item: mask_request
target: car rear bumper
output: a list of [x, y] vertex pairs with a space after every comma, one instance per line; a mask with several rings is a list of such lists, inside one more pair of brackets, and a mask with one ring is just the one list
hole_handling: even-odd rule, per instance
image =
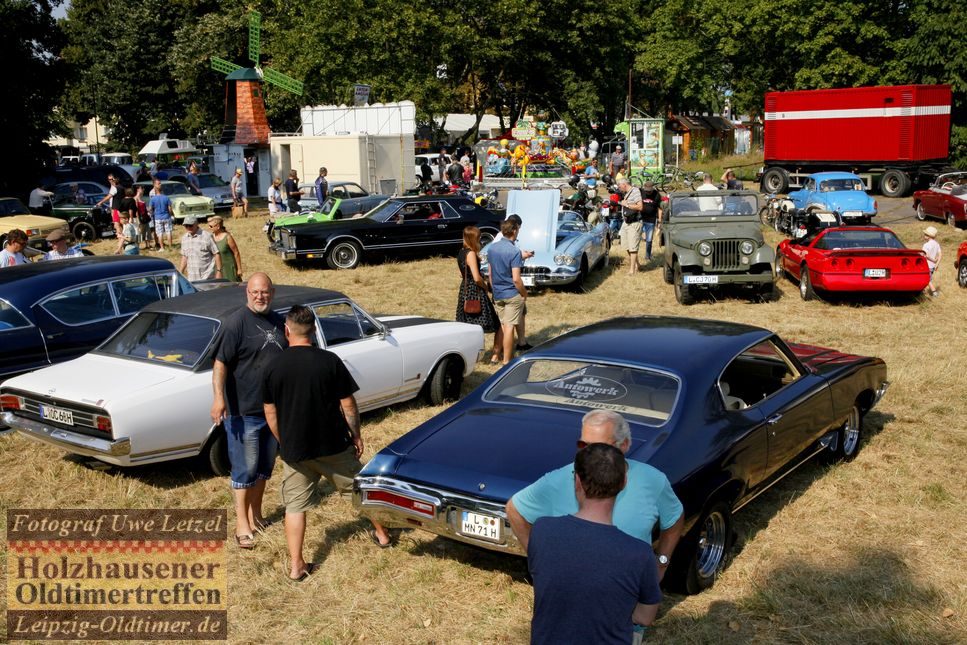
[[816, 273], [811, 271], [810, 274], [814, 287], [831, 292], [898, 292], [915, 293], [923, 290], [929, 282], [929, 274], [892, 273], [886, 278], [864, 278], [860, 273]]
[[114, 439], [101, 439], [72, 432], [43, 423], [18, 416], [10, 412], [5, 412], [2, 416], [2, 422], [29, 438], [44, 443], [58, 447], [72, 453], [99, 458], [106, 458], [113, 463], [118, 463], [118, 458], [130, 455], [131, 449], [130, 440], [126, 438]]
[[[353, 486], [353, 504], [361, 514], [390, 528], [418, 528], [437, 535], [497, 552], [519, 555], [525, 555], [505, 516], [504, 504], [469, 497], [464, 494], [412, 483], [384, 476], [361, 477], [355, 478]], [[463, 511], [483, 514], [495, 518], [501, 525], [501, 539], [492, 540], [466, 535], [460, 531], [460, 519]], [[409, 510], [385, 501], [370, 499], [369, 494], [374, 491], [393, 494], [418, 502], [425, 512]]]

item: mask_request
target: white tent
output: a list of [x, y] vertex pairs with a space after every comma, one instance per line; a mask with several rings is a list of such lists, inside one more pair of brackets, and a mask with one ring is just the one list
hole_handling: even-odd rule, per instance
[[197, 148], [188, 140], [168, 139], [160, 139], [149, 141], [139, 152], [139, 156], [155, 156], [165, 154], [192, 154], [198, 152]]

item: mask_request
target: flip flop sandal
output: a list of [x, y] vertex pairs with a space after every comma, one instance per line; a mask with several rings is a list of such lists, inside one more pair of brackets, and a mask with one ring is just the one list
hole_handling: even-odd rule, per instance
[[296, 578], [288, 578], [293, 582], [300, 583], [304, 581], [314, 573], [318, 569], [319, 565], [315, 563], [307, 563], [306, 567], [300, 576]]
[[250, 534], [244, 535], [237, 535], [236, 533], [235, 538], [238, 548], [243, 549], [252, 549], [255, 547], [255, 543], [254, 536]]
[[393, 544], [392, 542], [392, 538], [385, 544], [381, 543], [377, 534], [373, 528], [368, 531], [369, 536], [374, 543], [375, 544], [382, 549], [390, 548]]

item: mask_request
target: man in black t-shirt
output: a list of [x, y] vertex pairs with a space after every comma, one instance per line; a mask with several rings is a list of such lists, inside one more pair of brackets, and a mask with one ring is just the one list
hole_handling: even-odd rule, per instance
[[640, 215], [640, 219], [642, 223], [642, 232], [646, 242], [646, 262], [650, 261], [652, 257], [652, 242], [656, 227], [660, 228], [663, 214], [661, 206], [662, 202], [661, 193], [655, 187], [653, 181], [646, 181], [641, 191], [642, 201], [642, 209]]
[[[351, 495], [353, 479], [362, 467], [359, 460], [365, 447], [360, 432], [360, 418], [354, 394], [358, 387], [342, 360], [334, 353], [311, 346], [315, 317], [308, 307], [297, 305], [289, 311], [285, 320], [285, 332], [289, 347], [272, 361], [265, 372], [262, 389], [265, 416], [272, 433], [280, 443], [282, 459], [285, 465], [281, 492], [285, 508], [285, 529], [290, 558], [290, 578], [299, 582], [312, 574], [316, 565], [305, 560], [303, 550], [306, 521], [304, 512], [320, 503], [318, 483], [324, 475], [343, 496]], [[390, 538], [385, 529], [374, 520], [370, 538], [382, 547], [390, 546]]]
[[226, 431], [236, 514], [236, 542], [239, 548], [254, 548], [254, 531], [266, 526], [262, 513], [262, 503], [266, 482], [271, 475], [278, 446], [267, 425], [262, 404], [262, 379], [269, 362], [286, 348], [283, 318], [270, 308], [275, 291], [271, 279], [264, 273], [254, 273], [246, 284], [246, 305], [231, 315], [222, 326], [217, 340], [212, 379], [214, 395], [211, 416], [214, 423], [223, 423]]
[[289, 172], [289, 177], [285, 182], [285, 187], [287, 202], [287, 206], [290, 213], [300, 213], [300, 207], [299, 203], [302, 197], [302, 193], [299, 187], [299, 181], [297, 171], [293, 169]]

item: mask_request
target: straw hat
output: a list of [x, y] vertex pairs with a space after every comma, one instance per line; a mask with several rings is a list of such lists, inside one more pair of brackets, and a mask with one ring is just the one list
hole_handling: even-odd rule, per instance
[[936, 238], [938, 231], [934, 226], [929, 226], [923, 230], [923, 234], [931, 238]]

